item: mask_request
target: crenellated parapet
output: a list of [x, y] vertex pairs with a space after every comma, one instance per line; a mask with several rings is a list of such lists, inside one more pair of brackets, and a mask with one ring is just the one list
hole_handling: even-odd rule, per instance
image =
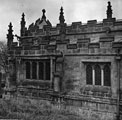
[[[24, 16], [25, 17], [24, 13], [22, 16], [21, 25], [21, 41], [24, 41], [22, 40], [30, 37], [34, 37], [34, 39], [40, 43], [41, 39], [42, 39], [46, 38], [43, 36], [49, 36], [50, 39], [47, 40], [49, 41], [48, 43], [53, 40], [54, 41], [56, 41], [56, 43], [64, 43], [65, 39], [68, 39], [72, 42], [70, 43], [75, 43], [76, 41], [76, 39], [82, 39], [86, 37], [83, 36], [88, 36], [86, 38], [90, 38], [90, 42], [94, 42], [99, 39], [98, 36], [102, 37], [103, 36], [113, 36], [111, 35], [115, 32], [121, 32], [122, 30], [122, 20], [116, 20], [116, 18], [113, 18], [112, 15], [112, 7], [110, 2], [108, 2], [107, 11], [106, 10], [107, 17], [100, 22], [99, 22], [96, 20], [88, 20], [87, 23], [77, 22], [72, 22], [71, 26], [70, 24], [69, 26], [65, 21], [63, 9], [63, 7], [61, 7], [60, 12], [59, 18], [59, 22], [56, 26], [52, 26], [51, 22], [50, 21], [46, 19], [46, 17], [45, 13], [46, 13], [45, 9], [42, 10], [42, 17], [36, 20], [35, 23], [30, 24], [28, 28], [28, 30], [25, 26], [26, 23], [25, 20]], [[68, 36], [73, 36], [73, 35], [77, 36], [75, 39]], [[94, 36], [92, 35], [93, 33], [94, 35]], [[21, 42], [22, 44], [24, 43], [22, 42]]]
[[[114, 18], [110, 19], [103, 19], [103, 21], [101, 22], [97, 22], [97, 20], [90, 20], [86, 23], [78, 22], [74, 22], [70, 25], [64, 24], [64, 26], [63, 27], [59, 24], [56, 25], [58, 26], [51, 26], [50, 24], [42, 26], [44, 27], [40, 29], [39, 28], [39, 27], [37, 23], [34, 24], [34, 23], [31, 24], [28, 29], [27, 32], [28, 35], [26, 36], [44, 36], [48, 35], [51, 36], [55, 35], [53, 36], [59, 35], [64, 32], [66, 35], [81, 34], [86, 34], [101, 33], [105, 32], [107, 33], [116, 31], [120, 30], [121, 32], [122, 28], [122, 20], [117, 20]], [[63, 29], [62, 33], [60, 30], [60, 29], [63, 28]]]

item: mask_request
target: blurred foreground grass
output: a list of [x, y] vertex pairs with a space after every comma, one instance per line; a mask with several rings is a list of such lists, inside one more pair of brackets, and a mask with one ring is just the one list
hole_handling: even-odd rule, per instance
[[18, 100], [20, 99], [16, 100], [8, 99], [10, 100], [0, 99], [0, 119], [11, 119], [32, 120], [84, 120], [81, 117], [70, 113], [71, 112], [64, 109], [60, 110], [61, 109], [56, 109], [50, 104], [48, 103], [50, 102], [44, 101], [38, 102], [35, 104], [31, 103], [29, 99], [24, 101], [24, 103], [17, 102], [20, 101]]

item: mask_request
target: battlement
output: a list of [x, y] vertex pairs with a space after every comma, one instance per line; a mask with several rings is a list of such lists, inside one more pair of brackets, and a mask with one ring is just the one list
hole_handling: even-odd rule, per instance
[[[122, 30], [122, 20], [117, 20], [114, 18], [110, 19], [103, 19], [103, 21], [99, 22], [96, 21], [98, 20], [90, 20], [86, 22], [88, 23], [83, 24], [85, 23], [79, 22], [73, 22], [71, 23], [73, 24], [69, 25], [66, 24], [65, 29], [66, 27], [66, 33], [67, 35], [72, 34], [81, 34], [79, 33], [84, 34], [82, 33], [86, 34], [93, 33], [105, 32], [114, 31], [118, 29], [118, 25], [119, 26], [119, 30]], [[27, 35], [25, 36], [35, 36], [35, 35], [39, 36], [54, 35], [58, 35], [60, 34], [59, 30], [60, 32], [60, 24], [57, 24], [57, 26], [45, 25], [44, 25], [42, 29], [38, 29], [40, 28], [36, 26], [36, 23], [34, 26], [33, 22], [29, 27], [27, 31]]]
[[[82, 21], [72, 22], [70, 25], [65, 22], [63, 8], [61, 7], [60, 11], [59, 22], [56, 26], [52, 26], [51, 22], [50, 21], [46, 19], [45, 13], [45, 9], [42, 10], [43, 13], [42, 18], [37, 19], [34, 23], [30, 24], [28, 28], [24, 26], [26, 24], [24, 12], [22, 15], [21, 26], [21, 33], [19, 39], [19, 44], [15, 43], [17, 42], [12, 42], [10, 47], [10, 51], [16, 51], [15, 54], [18, 53], [22, 55], [33, 55], [37, 54], [37, 57], [39, 54], [44, 55], [57, 54], [57, 51], [61, 51], [67, 54], [92, 54], [90, 53], [97, 54], [116, 54], [116, 49], [121, 48], [122, 38], [122, 33], [121, 35], [122, 29], [122, 20], [116, 20], [118, 19], [112, 17], [112, 12], [111, 8], [110, 3], [108, 3], [107, 12], [107, 17], [101, 21], [100, 22], [96, 20], [88, 20], [87, 23], [82, 23]], [[12, 38], [12, 33], [11, 35], [12, 30], [12, 26], [10, 23], [9, 27], [11, 32], [9, 33]], [[21, 52], [16, 52], [19, 51]]]
[[[23, 49], [28, 49], [32, 47], [33, 45], [34, 49], [39, 48], [41, 48], [36, 46], [47, 46], [48, 44], [48, 47], [52, 48], [51, 45], [66, 44], [68, 49], [75, 48], [75, 49], [82, 46], [82, 47], [86, 48], [95, 46], [99, 47], [104, 46], [103, 43], [108, 44], [113, 42], [122, 41], [122, 35], [121, 37], [122, 27], [122, 20], [117, 20], [117, 19], [112, 17], [112, 13], [111, 4], [112, 3], [108, 2], [107, 11], [106, 10], [107, 16], [107, 17], [101, 21], [99, 22], [96, 20], [88, 20], [87, 23], [82, 23], [82, 21], [74, 22], [71, 23], [71, 25], [65, 22], [63, 8], [62, 6], [60, 10], [59, 22], [56, 26], [52, 26], [51, 22], [48, 20], [46, 18], [45, 12], [46, 12], [44, 8], [42, 11], [42, 18], [38, 18], [35, 22], [31, 24], [27, 27], [25, 26], [26, 24], [25, 17], [24, 13], [22, 14], [20, 34], [20, 37], [18, 37], [20, 46], [23, 46]], [[13, 35], [10, 33], [14, 31], [11, 30], [12, 26], [10, 23], [10, 30], [11, 32], [7, 35], [10, 36], [8, 39], [13, 36]], [[11, 48], [15, 46], [16, 46], [12, 39], [12, 43], [11, 42], [11, 40], [8, 40], [10, 44], [11, 43]], [[114, 38], [112, 41], [111, 38]], [[99, 42], [99, 46], [98, 44]]]

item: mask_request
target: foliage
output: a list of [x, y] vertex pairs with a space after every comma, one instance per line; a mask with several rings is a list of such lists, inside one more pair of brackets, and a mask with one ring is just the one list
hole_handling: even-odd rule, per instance
[[31, 120], [84, 120], [80, 117], [72, 114], [70, 112], [65, 110], [66, 109], [58, 110], [60, 109], [55, 109], [55, 108], [51, 106], [53, 105], [47, 103], [46, 101], [42, 101], [36, 104], [31, 103], [28, 98], [28, 101], [23, 103], [20, 103], [16, 100], [17, 101], [13, 100], [2, 100], [1, 98], [0, 103], [0, 119], [14, 119]]
[[0, 65], [5, 72], [8, 72], [8, 60], [7, 47], [6, 43], [4, 41], [0, 41]]

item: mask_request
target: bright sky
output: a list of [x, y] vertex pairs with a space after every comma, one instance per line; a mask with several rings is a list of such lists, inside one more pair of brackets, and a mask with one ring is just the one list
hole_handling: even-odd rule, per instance
[[[12, 22], [14, 33], [15, 34], [19, 35], [20, 33], [20, 26], [21, 16], [23, 12], [25, 13], [26, 25], [26, 27], [37, 20], [37, 19], [42, 17], [42, 9], [46, 9], [46, 15], [47, 19], [51, 22], [53, 26], [56, 26], [57, 23], [59, 23], [59, 15], [61, 6], [63, 6], [64, 10], [65, 22], [68, 24], [72, 24], [70, 23], [80, 21], [83, 23], [87, 23], [88, 20], [92, 20], [95, 19], [98, 21], [102, 21], [106, 16], [107, 5], [108, 0], [5, 0], [0, 0], [0, 41], [3, 40], [7, 41], [6, 40], [6, 35], [8, 32], [8, 25], [11, 21]], [[109, 0], [110, 1], [111, 1], [113, 12], [113, 17], [116, 17], [116, 19], [122, 19], [122, 0]]]

